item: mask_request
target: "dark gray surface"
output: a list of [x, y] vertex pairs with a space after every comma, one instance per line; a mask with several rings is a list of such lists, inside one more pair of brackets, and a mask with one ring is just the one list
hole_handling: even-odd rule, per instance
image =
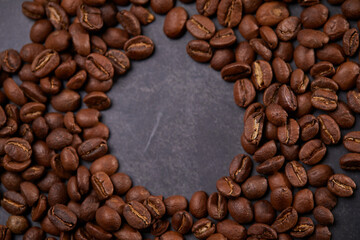
[[[215, 184], [217, 179], [228, 174], [228, 165], [234, 156], [243, 152], [240, 141], [243, 125], [242, 118], [245, 111], [234, 104], [232, 92], [234, 86], [223, 81], [218, 73], [211, 69], [209, 65], [196, 63], [187, 56], [185, 49], [186, 43], [192, 39], [189, 33], [179, 40], [170, 40], [162, 32], [164, 16], [156, 15], [156, 21], [143, 29], [143, 33], [153, 39], [156, 45], [155, 53], [150, 59], [140, 62], [132, 62], [132, 70], [125, 76], [118, 79], [109, 93], [113, 106], [102, 114], [102, 121], [109, 126], [111, 133], [109, 144], [111, 151], [120, 161], [120, 171], [130, 175], [135, 185], [145, 185], [153, 195], [164, 195], [165, 197], [176, 194], [185, 195], [189, 200], [193, 192], [204, 189], [209, 194], [216, 191]], [[19, 51], [22, 45], [30, 42], [28, 35], [33, 22], [21, 14], [21, 1], [9, 0], [0, 0], [0, 51], [11, 47]], [[334, 211], [335, 225], [330, 228], [333, 234], [333, 239], [341, 239], [358, 240], [360, 220], [360, 196], [356, 190], [355, 196], [348, 199], [340, 199]], [[338, 164], [339, 157], [347, 151], [340, 145], [329, 148], [326, 159], [323, 163], [331, 165], [336, 172], [343, 173]], [[5, 224], [8, 214], [0, 208], [0, 224]], [[358, 184], [360, 179], [359, 173], [346, 171]], [[190, 15], [196, 13], [195, 4], [185, 5]], [[300, 6], [291, 6], [291, 13], [298, 16], [301, 10]], [[331, 14], [339, 13], [340, 9], [331, 8]], [[359, 120], [355, 128], [360, 130]], [[187, 235], [186, 239], [196, 239]], [[178, 1], [177, 5], [185, 6]]]

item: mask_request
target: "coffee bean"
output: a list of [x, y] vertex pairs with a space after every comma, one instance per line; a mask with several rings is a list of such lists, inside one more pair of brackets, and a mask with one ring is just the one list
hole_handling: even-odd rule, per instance
[[251, 173], [252, 165], [253, 165], [251, 160], [250, 157], [243, 154], [238, 154], [240, 155], [235, 156], [230, 165], [229, 170], [229, 174], [230, 176], [235, 182], [240, 183], [246, 180], [250, 174]]
[[[142, 25], [146, 25], [152, 23], [155, 19], [155, 17], [148, 9], [138, 5], [132, 5], [130, 9], [130, 12], [133, 13]], [[115, 23], [114, 25], [116, 25]]]
[[199, 219], [205, 217], [207, 214], [207, 205], [208, 195], [203, 191], [197, 191], [199, 192], [195, 192], [192, 196], [189, 203], [189, 210], [191, 214], [195, 217]]
[[279, 97], [278, 93], [281, 85], [280, 83], [274, 83], [269, 86], [269, 87], [265, 89], [263, 96], [263, 102], [265, 106], [268, 106], [273, 103], [276, 104], [279, 102]]
[[121, 225], [121, 218], [119, 214], [114, 210], [111, 208], [107, 206], [103, 206], [96, 210], [96, 221], [99, 226], [106, 231], [118, 231]]
[[201, 239], [205, 239], [215, 232], [215, 224], [210, 221], [210, 220], [206, 218], [203, 218], [195, 222], [192, 228], [192, 232], [196, 238]]
[[277, 49], [273, 52], [273, 56], [275, 57], [279, 57], [285, 61], [288, 62], [292, 61], [293, 57], [293, 54], [294, 50], [292, 42], [279, 42], [278, 45]]
[[133, 36], [137, 36], [141, 34], [141, 28], [139, 20], [138, 20], [134, 14], [129, 11], [125, 10], [121, 10], [123, 11], [118, 12], [116, 16], [116, 17], [118, 21], [121, 25], [129, 34]]
[[114, 69], [109, 59], [101, 55], [96, 53], [91, 53], [93, 54], [88, 55], [86, 62], [86, 69], [89, 74], [93, 77], [101, 81], [104, 81], [109, 79], [113, 77], [114, 73]]
[[251, 65], [254, 60], [255, 62], [255, 52], [247, 41], [244, 41], [239, 43], [235, 50], [235, 58], [237, 62], [240, 62], [245, 63], [249, 65]]
[[299, 159], [304, 163], [310, 165], [314, 165], [321, 161], [322, 159], [326, 153], [326, 148], [322, 141], [317, 139], [316, 139], [308, 141], [304, 144], [300, 150], [299, 155]]
[[225, 197], [222, 195], [216, 192], [210, 195], [207, 201], [207, 210], [209, 214], [210, 217], [216, 220], [221, 220], [225, 218], [228, 212], [228, 203]]
[[[34, 239], [36, 240], [41, 239], [45, 239], [45, 233], [41, 228], [37, 227], [30, 227], [25, 233], [23, 237], [24, 240], [30, 240]], [[4, 236], [5, 234], [6, 234], [6, 230], [5, 229]], [[5, 237], [5, 235], [3, 239], [8, 239]]]
[[360, 169], [360, 154], [358, 153], [348, 153], [344, 155], [343, 155], [340, 160], [340, 165], [342, 169], [349, 170], [356, 170]]
[[189, 56], [194, 60], [198, 62], [202, 62], [202, 63], [211, 61], [212, 55], [212, 50], [210, 44], [203, 40], [193, 40], [189, 42], [186, 47], [186, 50]]
[[296, 226], [291, 230], [290, 235], [295, 238], [303, 238], [309, 236], [313, 233], [314, 229], [314, 224], [312, 220], [310, 218], [306, 217], [300, 217]]
[[343, 45], [344, 53], [348, 56], [353, 56], [356, 52], [359, 47], [359, 35], [358, 31], [354, 28], [353, 28], [346, 31], [343, 37]]
[[252, 63], [252, 76], [251, 78], [254, 85], [256, 89], [260, 91], [267, 88], [271, 83], [273, 76], [273, 74], [271, 66], [268, 62], [262, 60], [258, 60]]
[[3, 83], [3, 87], [6, 97], [14, 103], [20, 106], [24, 105], [27, 101], [27, 99], [20, 87], [18, 86], [12, 78], [7, 78]]
[[35, 102], [31, 102], [23, 105], [20, 110], [20, 119], [25, 123], [29, 123], [36, 119], [38, 117], [42, 116], [46, 108], [46, 107], [44, 104]]
[[273, 26], [277, 24], [289, 16], [289, 12], [285, 4], [284, 3], [276, 2], [271, 2], [269, 3], [265, 3], [260, 6], [257, 10], [256, 15], [256, 17], [260, 25], [269, 26]]
[[310, 189], [303, 189], [299, 191], [294, 195], [293, 206], [298, 213], [301, 214], [307, 213], [312, 211], [314, 207], [314, 203], [313, 194]]
[[327, 187], [320, 187], [322, 188], [318, 188], [315, 193], [315, 201], [316, 205], [321, 206], [323, 206], [331, 210], [332, 209], [336, 206], [337, 202], [337, 197], [329, 191]]
[[270, 158], [274, 157], [277, 151], [277, 147], [275, 142], [274, 140], [270, 140], [262, 146], [254, 153], [253, 158], [255, 162], [261, 163]]
[[130, 59], [135, 60], [142, 60], [149, 57], [153, 52], [154, 50], [154, 44], [151, 39], [145, 36], [141, 35], [129, 39], [126, 43], [125, 42], [124, 49], [126, 54]]
[[268, 185], [266, 178], [263, 177], [259, 175], [255, 175], [247, 179], [241, 186], [242, 192], [246, 198], [251, 200], [256, 199], [258, 199], [265, 195], [266, 191], [267, 191]]
[[210, 45], [215, 48], [223, 48], [228, 47], [232, 45], [236, 42], [236, 36], [234, 32], [231, 28], [227, 28], [217, 31], [215, 34], [210, 40]]
[[255, 223], [248, 228], [248, 235], [253, 236], [259, 238], [264, 238], [266, 237], [268, 239], [277, 239], [277, 237], [278, 237], [276, 232], [273, 228], [268, 225], [261, 223]]
[[101, 10], [98, 8], [86, 5], [87, 4], [81, 4], [77, 10], [77, 16], [79, 20], [79, 21], [83, 28], [89, 31], [96, 31], [100, 30], [103, 26], [103, 20], [101, 16]]
[[241, 107], [246, 107], [252, 103], [256, 96], [255, 88], [254, 87], [250, 80], [246, 79], [239, 79], [241, 80], [237, 80], [234, 85], [234, 99], [236, 104]]
[[297, 35], [297, 39], [302, 46], [309, 48], [320, 48], [322, 47], [329, 42], [329, 37], [324, 33], [322, 31], [310, 29], [302, 29], [304, 30], [299, 31]]
[[280, 143], [287, 145], [294, 145], [298, 141], [300, 133], [300, 129], [299, 125], [296, 120], [292, 119], [289, 119], [285, 124], [285, 125], [278, 127], [277, 132], [278, 139]]
[[304, 28], [309, 28], [314, 29], [319, 28], [324, 25], [328, 18], [329, 12], [328, 8], [325, 5], [321, 4], [316, 4], [316, 5], [305, 8], [301, 13], [301, 22]]
[[16, 215], [21, 215], [26, 211], [27, 207], [26, 201], [24, 197], [20, 194], [14, 191], [6, 191], [5, 193], [4, 191], [3, 197], [1, 201], [1, 205], [8, 213]]
[[320, 128], [321, 140], [327, 145], [337, 144], [339, 141], [341, 137], [341, 134], [340, 129], [336, 122], [330, 116], [326, 115], [322, 114], [324, 115], [319, 115], [317, 118], [319, 122], [320, 126]]
[[175, 7], [167, 13], [166, 17], [164, 21], [163, 30], [166, 36], [170, 38], [177, 38], [183, 35], [185, 30], [185, 26], [188, 16], [187, 12], [184, 8], [180, 7]]
[[67, 30], [69, 25], [69, 19], [64, 9], [58, 4], [54, 2], [48, 2], [50, 3], [45, 6], [46, 14], [51, 23], [55, 28], [55, 29], [59, 30], [64, 29], [62, 30]]
[[277, 217], [273, 224], [271, 226], [276, 232], [281, 233], [285, 232], [293, 228], [296, 224], [298, 220], [298, 214], [296, 210], [292, 207], [287, 207], [289, 208], [284, 209]]
[[108, 149], [107, 143], [104, 139], [98, 138], [94, 138], [85, 141], [78, 147], [77, 151], [79, 156], [82, 160], [89, 161], [93, 161], [103, 156], [107, 153]]
[[241, 20], [242, 14], [242, 1], [240, 0], [231, 1], [229, 0], [224, 0], [219, 3], [217, 11], [217, 17], [218, 21], [221, 25], [225, 27], [232, 28], [237, 26]]
[[329, 178], [327, 186], [328, 190], [337, 196], [342, 197], [349, 197], [354, 194], [353, 193], [354, 189], [356, 189], [356, 185], [354, 181], [349, 177], [343, 174], [335, 174]]
[[355, 62], [347, 61], [339, 66], [337, 69], [336, 73], [333, 77], [333, 80], [338, 84], [340, 89], [343, 90], [349, 90], [355, 86], [356, 85], [356, 81], [359, 75], [360, 69], [359, 65]]
[[140, 203], [136, 201], [131, 201], [125, 205], [123, 213], [124, 217], [130, 226], [134, 227], [136, 229], [143, 229], [148, 227], [151, 223], [151, 216], [147, 209]]
[[301, 187], [306, 185], [308, 177], [307, 176], [306, 170], [304, 168], [299, 162], [295, 161], [290, 161], [292, 162], [287, 163], [285, 167], [285, 173], [288, 179], [292, 186], [297, 187]]
[[298, 159], [299, 149], [300, 151], [300, 146], [295, 144], [296, 145], [287, 145], [280, 143], [280, 149], [281, 153], [285, 158], [285, 160], [290, 161], [296, 160]]
[[328, 35], [331, 41], [332, 40], [336, 40], [342, 37], [344, 34], [349, 28], [349, 23], [343, 15], [339, 14], [335, 14], [329, 18], [325, 24], [323, 29], [324, 33]]
[[352, 111], [357, 112], [355, 113], [360, 113], [360, 99], [360, 93], [356, 91], [352, 90], [353, 91], [348, 91], [347, 96], [347, 102]]
[[30, 182], [22, 182], [20, 185], [20, 189], [21, 193], [24, 197], [28, 206], [31, 207], [36, 203], [39, 198], [39, 190], [36, 185]]
[[263, 39], [255, 38], [254, 38], [249, 41], [251, 42], [249, 42], [254, 51], [258, 54], [266, 61], [270, 61], [272, 57], [272, 53], [270, 49], [268, 47], [266, 43]]
[[235, 239], [239, 240], [246, 239], [246, 229], [241, 225], [234, 221], [229, 219], [226, 219], [222, 221], [217, 223], [216, 230], [217, 232], [222, 234], [229, 239]]
[[265, 110], [264, 105], [258, 102], [257, 102], [255, 103], [254, 103], [248, 106], [246, 110], [245, 109], [245, 113], [243, 119], [245, 122], [247, 118], [252, 114], [256, 112], [263, 112], [264, 114]]
[[193, 15], [188, 21], [187, 19], [186, 26], [187, 30], [196, 38], [202, 40], [208, 40], [214, 36], [215, 32], [215, 26], [213, 22], [208, 18], [204, 16], [200, 15]]
[[333, 118], [339, 126], [341, 128], [351, 128], [355, 123], [355, 117], [347, 104], [339, 100], [337, 109], [334, 111], [329, 113], [329, 116]]
[[49, 209], [48, 213], [48, 217], [51, 222], [61, 231], [70, 231], [75, 228], [75, 227], [77, 223], [77, 218], [75, 214], [69, 209], [64, 205], [58, 204], [55, 205]]
[[322, 61], [326, 61], [330, 62], [335, 65], [338, 65], [344, 62], [345, 60], [345, 54], [342, 48], [339, 44], [334, 43], [330, 43], [321, 48], [322, 49], [317, 49], [316, 54], [317, 59], [321, 60]]
[[168, 229], [170, 224], [168, 220], [164, 220], [158, 219], [160, 220], [157, 220], [152, 223], [150, 233], [153, 235], [158, 237], [164, 234]]
[[45, 10], [43, 6], [40, 3], [27, 1], [22, 3], [22, 13], [29, 18], [36, 20], [43, 18], [45, 14]]
[[[148, 199], [149, 196], [150, 198], [150, 193], [145, 187], [141, 186], [134, 186], [126, 193], [125, 200], [126, 202], [135, 201], [141, 202], [141, 203]], [[170, 199], [173, 200], [175, 203], [174, 205], [176, 205], [176, 201], [180, 199], [180, 201], [183, 200], [183, 197], [179, 196], [174, 196], [174, 197]], [[163, 198], [159, 197], [161, 199], [156, 201], [159, 201], [161, 204], [162, 199]], [[157, 196], [156, 199], [158, 198]], [[184, 211], [186, 208], [185, 206], [185, 208]], [[155, 199], [154, 200], [155, 202]]]
[[32, 149], [30, 144], [25, 140], [21, 138], [10, 138], [10, 139], [6, 141], [6, 144], [4, 148], [6, 154], [16, 161], [21, 162], [23, 162], [29, 160], [32, 154]]
[[284, 186], [282, 187], [278, 187], [271, 191], [270, 198], [271, 205], [278, 211], [282, 211], [287, 208], [291, 206], [293, 198], [291, 190], [288, 187]]
[[332, 225], [334, 222], [334, 217], [332, 213], [329, 209], [322, 206], [316, 206], [313, 211], [313, 215], [316, 220], [319, 224], [326, 225]]
[[258, 223], [271, 224], [273, 221], [275, 217], [275, 211], [271, 205], [269, 201], [265, 200], [258, 200], [254, 205], [254, 212], [255, 222]]
[[285, 84], [282, 84], [278, 91], [278, 104], [283, 107], [286, 111], [294, 111], [297, 109], [298, 105], [297, 100], [295, 95], [289, 86]]
[[224, 49], [219, 49], [215, 51], [212, 58], [211, 59], [210, 64], [213, 69], [217, 71], [221, 71], [223, 67], [235, 61], [235, 55], [233, 50], [231, 49], [226, 48]]
[[12, 49], [8, 49], [0, 53], [0, 57], [2, 70], [9, 73], [13, 73], [18, 71], [20, 69], [21, 65], [21, 58], [19, 54], [16, 50]]
[[247, 141], [248, 141], [253, 144], [257, 145], [259, 144], [262, 137], [262, 136], [264, 121], [265, 114], [260, 112], [259, 113], [255, 113], [251, 114], [245, 122], [244, 127], [244, 135]]
[[89, 222], [85, 224], [85, 229], [87, 233], [95, 238], [101, 238], [105, 240], [109, 240], [113, 237], [112, 236], [109, 232], [106, 231], [101, 227], [95, 224]]
[[254, 38], [258, 37], [259, 33], [259, 27], [256, 18], [252, 15], [244, 15], [238, 27], [239, 31], [241, 34], [246, 40], [250, 40]]
[[147, 208], [151, 215], [153, 219], [158, 219], [162, 218], [165, 214], [166, 212], [166, 208], [162, 196], [150, 196], [144, 201], [143, 202], [144, 206]]
[[[295, 48], [294, 53], [294, 59], [296, 66], [306, 72], [315, 64], [315, 53], [314, 49], [310, 49], [305, 47], [301, 45], [299, 45]], [[327, 61], [324, 59], [319, 59], [322, 60]]]
[[174, 229], [178, 232], [182, 234], [185, 234], [191, 230], [193, 223], [192, 217], [188, 212], [184, 211], [179, 211], [172, 216], [171, 222]]
[[53, 130], [52, 130], [46, 139], [46, 144], [52, 149], [59, 150], [65, 147], [70, 145], [73, 139], [73, 136], [64, 128], [57, 128]]
[[29, 228], [29, 224], [27, 219], [23, 216], [20, 216], [10, 215], [6, 223], [6, 225], [10, 231], [14, 234], [22, 234]]
[[239, 79], [245, 78], [249, 76], [251, 72], [251, 68], [248, 64], [240, 62], [236, 62], [227, 65], [222, 68], [221, 73], [222, 78], [226, 81], [231, 82], [235, 81]]
[[219, 2], [218, 0], [207, 1], [201, 0], [197, 0], [196, 3], [196, 8], [199, 14], [203, 15], [203, 16], [207, 17], [211, 16], [215, 14], [217, 10]]
[[254, 217], [252, 204], [248, 199], [241, 197], [239, 197], [235, 199], [230, 199], [228, 203], [228, 209], [231, 216], [234, 220], [241, 224], [249, 223], [252, 222]]
[[80, 211], [80, 219], [82, 219], [84, 221], [92, 221], [95, 217], [96, 211], [99, 207], [100, 203], [96, 196], [88, 195], [81, 204]]
[[172, 0], [150, 0], [150, 5], [153, 11], [158, 14], [165, 14], [169, 12], [174, 6], [174, 1]]
[[91, 180], [92, 185], [94, 189], [97, 194], [97, 196], [100, 200], [104, 200], [109, 198], [113, 193], [114, 188], [110, 178], [105, 172], [96, 172], [96, 173], [92, 175]]
[[216, 187], [219, 193], [224, 196], [228, 198], [235, 198], [241, 195], [241, 190], [240, 186], [236, 183], [229, 177], [221, 177], [216, 183]]

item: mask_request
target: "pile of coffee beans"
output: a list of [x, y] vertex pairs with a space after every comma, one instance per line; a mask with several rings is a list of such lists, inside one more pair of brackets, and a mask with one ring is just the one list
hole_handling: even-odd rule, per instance
[[[335, 173], [329, 165], [319, 164], [324, 158], [328, 147], [343, 142], [345, 148], [351, 152], [340, 158], [340, 167], [349, 170], [360, 170], [360, 131], [351, 131], [342, 138], [340, 129], [351, 129], [355, 123], [355, 113], [360, 113], [360, 65], [351, 59], [359, 54], [359, 31], [351, 26], [354, 20], [360, 20], [360, 0], [327, 0], [331, 4], [341, 4], [342, 14], [330, 16], [328, 8], [317, 0], [282, 1], [242, 0], [196, 0], [197, 15], [189, 16], [184, 8], [176, 7], [173, 0], [36, 0], [23, 2], [22, 9], [24, 15], [36, 21], [29, 32], [32, 43], [27, 44], [18, 52], [11, 48], [0, 53], [0, 80], [2, 87], [0, 94], [0, 138], [1, 182], [6, 189], [1, 198], [1, 207], [11, 214], [5, 225], [0, 225], [0, 239], [10, 240], [14, 234], [22, 234], [25, 240], [56, 239], [50, 235], [65, 239], [87, 240], [98, 239], [139, 240], [152, 235], [159, 240], [180, 240], [190, 232], [198, 239], [221, 240], [291, 239], [302, 238], [325, 240], [331, 239], [330, 225], [335, 221], [331, 210], [337, 205], [337, 197], [351, 197], [357, 186], [349, 176]], [[186, 45], [186, 52], [197, 62], [210, 62], [212, 68], [221, 72], [221, 77], [228, 82], [234, 82], [234, 100], [237, 105], [246, 109], [244, 116], [244, 129], [241, 139], [243, 148], [257, 164], [255, 168], [259, 175], [250, 176], [254, 164], [249, 155], [239, 154], [230, 163], [229, 174], [216, 181], [217, 192], [208, 195], [204, 190], [194, 193], [189, 202], [185, 197], [178, 195], [168, 197], [154, 196], [143, 186], [132, 186], [132, 180], [127, 174], [118, 172], [119, 163], [115, 156], [108, 153], [109, 128], [100, 121], [101, 111], [111, 107], [111, 99], [105, 94], [112, 88], [114, 76], [124, 75], [130, 68], [130, 61], [146, 59], [152, 55], [155, 46], [151, 39], [141, 34], [143, 25], [151, 24], [156, 18], [147, 7], [157, 14], [166, 14], [163, 29], [168, 38], [179, 38], [187, 31], [195, 38]], [[290, 16], [289, 4], [299, 4], [304, 7], [300, 17]], [[233, 28], [237, 28], [246, 41], [239, 42]], [[346, 92], [347, 102], [339, 100], [341, 91]], [[16, 73], [22, 82], [19, 86], [12, 78]], [[29, 225], [28, 214], [32, 221], [39, 223], [40, 227]], [[216, 30], [215, 16], [223, 29]], [[131, 3], [131, 8], [119, 10], [118, 6], [125, 6]], [[269, 190], [270, 200], [261, 200]], [[82, 161], [91, 162], [90, 168], [82, 165]], [[289, 65], [294, 59], [296, 70]], [[314, 194], [308, 186], [317, 188]], [[82, 99], [80, 91], [87, 92]], [[181, 0], [190, 4], [194, 0]], [[88, 107], [80, 109], [82, 102]], [[246, 230], [243, 224], [250, 224]], [[305, 165], [312, 166], [307, 171]]]

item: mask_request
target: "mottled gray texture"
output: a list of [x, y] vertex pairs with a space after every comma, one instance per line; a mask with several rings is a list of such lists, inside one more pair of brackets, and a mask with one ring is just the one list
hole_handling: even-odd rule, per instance
[[[204, 190], [210, 194], [216, 190], [215, 185], [217, 179], [228, 174], [228, 165], [236, 154], [243, 153], [240, 140], [243, 125], [242, 118], [245, 111], [234, 104], [232, 92], [233, 85], [222, 80], [219, 73], [214, 71], [206, 64], [200, 64], [192, 61], [185, 51], [186, 44], [193, 38], [189, 33], [179, 40], [170, 40], [162, 32], [164, 16], [156, 15], [156, 21], [143, 29], [144, 34], [152, 38], [156, 45], [155, 53], [150, 59], [139, 62], [132, 62], [132, 70], [125, 76], [118, 79], [109, 93], [113, 106], [102, 114], [104, 123], [110, 127], [111, 133], [109, 144], [111, 151], [120, 161], [120, 170], [130, 175], [136, 185], [144, 185], [155, 195], [169, 196], [175, 194], [181, 194], [190, 199], [192, 193], [198, 190]], [[0, 0], [0, 49], [13, 48], [17, 50], [30, 41], [28, 35], [33, 22], [21, 14], [21, 1], [9, 0]], [[343, 239], [344, 234], [348, 240], [358, 240], [360, 232], [360, 197], [357, 190], [355, 196], [348, 199], [340, 199], [334, 211], [335, 224], [331, 229], [334, 240]], [[329, 164], [338, 172], [343, 173], [338, 164], [339, 157], [347, 151], [340, 145], [329, 148], [326, 159], [323, 163]], [[0, 212], [0, 224], [5, 224], [8, 215], [1, 207]], [[196, 13], [195, 4], [184, 6], [191, 15]], [[298, 16], [301, 10], [300, 6], [292, 5], [291, 13]], [[360, 176], [355, 172], [346, 172], [359, 184]], [[331, 14], [339, 13], [340, 9], [331, 8]], [[187, 235], [186, 239], [196, 239]], [[356, 129], [360, 129], [360, 124], [357, 123]], [[178, 1], [177, 5], [184, 5]]]

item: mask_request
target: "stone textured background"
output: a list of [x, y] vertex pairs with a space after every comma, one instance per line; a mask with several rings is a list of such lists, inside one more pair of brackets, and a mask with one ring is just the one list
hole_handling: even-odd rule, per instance
[[[187, 54], [185, 49], [187, 42], [194, 38], [187, 32], [180, 40], [170, 40], [163, 33], [162, 28], [165, 16], [156, 15], [155, 22], [142, 28], [144, 34], [150, 37], [156, 45], [156, 49], [152, 57], [144, 61], [132, 63], [131, 71], [126, 75], [115, 80], [113, 89], [108, 93], [113, 105], [109, 110], [102, 112], [102, 121], [110, 127], [111, 135], [109, 140], [110, 152], [118, 158], [120, 163], [120, 171], [129, 174], [133, 180], [134, 185], [143, 185], [154, 195], [161, 195], [165, 197], [176, 194], [182, 194], [189, 200], [193, 192], [203, 190], [210, 194], [216, 190], [215, 184], [217, 179], [228, 174], [228, 166], [234, 156], [243, 152], [240, 141], [243, 125], [244, 110], [236, 106], [233, 100], [233, 84], [224, 82], [219, 73], [211, 69], [209, 65], [194, 62]], [[21, 14], [21, 0], [0, 0], [0, 50], [13, 48], [19, 51], [23, 45], [30, 42], [29, 32], [33, 22]], [[360, 233], [360, 195], [357, 190], [352, 198], [340, 200], [334, 211], [335, 223], [330, 229], [335, 240], [341, 239], [358, 240]], [[339, 158], [347, 152], [341, 145], [328, 149], [326, 159], [321, 162], [331, 165], [337, 173], [345, 173], [339, 167]], [[185, 7], [190, 16], [196, 13], [195, 4], [185, 5], [178, 1], [175, 5]], [[290, 6], [291, 15], [299, 16], [302, 8], [295, 4]], [[351, 176], [360, 187], [360, 174], [356, 172], [345, 172]], [[8, 214], [0, 207], [0, 224], [5, 224]], [[329, 7], [331, 14], [341, 13], [340, 8]], [[355, 129], [360, 130], [359, 116]], [[243, 40], [237, 29], [238, 41]], [[196, 239], [191, 236], [186, 236], [186, 239]], [[346, 99], [341, 94], [340, 99]]]

